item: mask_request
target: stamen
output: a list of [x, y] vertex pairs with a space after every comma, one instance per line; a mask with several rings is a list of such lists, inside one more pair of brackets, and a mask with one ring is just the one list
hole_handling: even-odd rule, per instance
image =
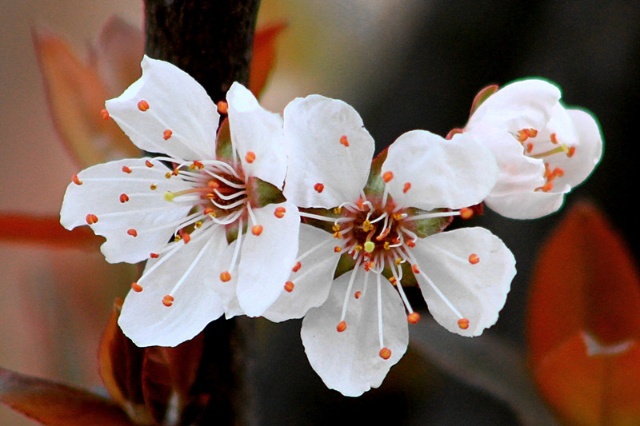
[[169, 295], [165, 295], [163, 298], [162, 303], [167, 307], [171, 307], [173, 304], [174, 300], [175, 300], [173, 296]]
[[349, 295], [352, 294], [352, 287], [356, 277], [358, 269], [361, 263], [361, 259], [359, 257], [351, 274], [346, 292], [344, 297], [341, 315], [340, 320], [343, 322], [346, 316], [347, 307], [348, 305]]
[[410, 324], [417, 324], [420, 320], [420, 314], [416, 312], [410, 312], [412, 313], [408, 314], [407, 319]]
[[292, 269], [293, 272], [298, 272], [302, 266], [302, 263], [298, 261], [297, 261], [293, 268]]
[[322, 193], [324, 189], [324, 184], [320, 183], [316, 183], [314, 186], [314, 190], [319, 193]]
[[336, 330], [340, 333], [345, 331], [347, 327], [347, 323], [343, 320], [339, 322], [336, 328]]
[[129, 196], [126, 194], [124, 193], [120, 195], [119, 199], [121, 203], [125, 203], [129, 201]]
[[403, 193], [407, 193], [410, 189], [411, 188], [411, 184], [410, 182], [406, 182], [403, 187]]
[[82, 185], [83, 182], [80, 180], [77, 174], [74, 174], [72, 177], [72, 182], [77, 185]]
[[94, 214], [87, 214], [85, 219], [87, 224], [90, 225], [94, 224], [98, 222], [98, 217]]
[[228, 103], [223, 100], [219, 100], [221, 101], [218, 101], [217, 106], [218, 112], [223, 115], [227, 115], [228, 113]]
[[133, 237], [137, 237], [138, 234], [136, 229], [131, 228], [127, 230], [127, 234]]
[[468, 329], [470, 323], [469, 319], [465, 318], [460, 318], [457, 323], [459, 328], [463, 329], [464, 330]]
[[477, 254], [473, 253], [469, 256], [469, 260], [468, 258], [470, 264], [474, 265], [480, 262], [480, 259]]
[[139, 293], [143, 291], [143, 287], [136, 282], [133, 282], [131, 285], [132, 290]]
[[[391, 354], [389, 349], [384, 347], [383, 338], [383, 326], [382, 307], [382, 303], [381, 298], [382, 300], [381, 289], [381, 274], [376, 274], [377, 282], [377, 302], [378, 324], [378, 331], [379, 343], [381, 348], [380, 355], [383, 359], [388, 359]], [[386, 349], [388, 350], [384, 352], [383, 356], [383, 350]]]
[[150, 160], [146, 160], [145, 163], [146, 167], [150, 168], [154, 167], [154, 165]]
[[254, 162], [256, 158], [256, 154], [252, 151], [248, 151], [245, 156], [245, 158], [246, 162], [250, 164]]
[[295, 286], [293, 282], [291, 281], [287, 281], [284, 286], [284, 289], [289, 293], [293, 291]]
[[108, 120], [110, 117], [109, 113], [106, 109], [102, 109], [101, 111], [101, 115], [103, 119], [104, 120]]
[[147, 111], [149, 108], [150, 107], [148, 102], [145, 100], [140, 100], [137, 104], [138, 109], [143, 112]]
[[122, 167], [122, 171], [125, 173], [130, 174], [132, 171], [133, 170], [129, 167], [125, 165], [125, 166]]
[[385, 183], [386, 183], [390, 182], [393, 178], [394, 175], [393, 174], [391, 171], [387, 171], [383, 173], [382, 178]]
[[387, 360], [390, 358], [392, 353], [390, 349], [386, 347], [384, 347], [380, 350], [379, 355], [382, 359]]
[[283, 218], [286, 212], [286, 208], [281, 206], [278, 206], [274, 211], [274, 215], [278, 218]]
[[170, 139], [173, 134], [173, 131], [171, 129], [167, 129], [163, 131], [163, 138], [165, 141], [169, 139]]
[[220, 274], [220, 280], [223, 282], [227, 282], [231, 280], [231, 275], [229, 271], [225, 271]]
[[465, 220], [469, 219], [474, 216], [474, 212], [473, 209], [465, 207], [466, 208], [461, 208], [459, 212], [460, 213], [460, 217]]
[[341, 144], [346, 147], [349, 147], [349, 143], [348, 139], [346, 135], [344, 135], [340, 137], [340, 144]]
[[253, 225], [251, 229], [252, 234], [256, 236], [260, 236], [263, 231], [263, 226], [261, 225]]

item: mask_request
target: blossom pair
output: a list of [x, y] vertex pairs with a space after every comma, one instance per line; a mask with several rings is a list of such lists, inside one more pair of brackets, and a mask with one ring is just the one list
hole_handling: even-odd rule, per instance
[[[391, 366], [400, 359], [408, 344], [408, 325], [419, 320], [402, 285], [418, 285], [433, 317], [449, 330], [471, 337], [495, 323], [516, 270], [513, 256], [500, 239], [481, 227], [442, 232], [455, 217], [466, 215], [469, 207], [522, 189], [535, 194], [542, 185], [516, 187], [508, 180], [508, 161], [516, 155], [502, 159], [502, 147], [495, 148], [487, 135], [500, 134], [505, 146], [515, 138], [511, 123], [480, 116], [492, 117], [491, 97], [476, 110], [464, 131], [448, 140], [421, 129], [405, 133], [372, 162], [374, 143], [356, 111], [344, 102], [314, 95], [292, 101], [281, 116], [263, 110], [249, 90], [234, 82], [219, 110], [192, 77], [167, 63], [144, 57], [142, 78], [116, 99], [107, 102], [106, 112], [149, 157], [120, 160], [91, 167], [74, 176], [64, 199], [60, 220], [66, 228], [87, 224], [107, 239], [101, 248], [109, 262], [146, 262], [145, 270], [126, 298], [119, 322], [123, 330], [136, 344], [173, 346], [193, 337], [209, 322], [223, 315], [264, 316], [274, 321], [303, 317], [302, 336], [309, 361], [328, 386], [347, 395], [358, 395], [380, 384]], [[521, 117], [515, 120], [515, 127], [546, 129], [549, 113], [532, 124]], [[521, 143], [519, 161], [528, 156]]]

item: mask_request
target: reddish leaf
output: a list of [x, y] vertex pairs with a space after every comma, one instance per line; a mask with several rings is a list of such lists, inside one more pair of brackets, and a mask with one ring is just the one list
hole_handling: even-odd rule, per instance
[[286, 27], [286, 23], [278, 23], [258, 29], [254, 37], [253, 50], [253, 56], [250, 71], [249, 87], [256, 97], [260, 95], [264, 88], [275, 63], [276, 52], [275, 45], [276, 38]]
[[99, 372], [106, 389], [111, 396], [137, 424], [154, 424], [150, 413], [146, 408], [142, 389], [141, 376], [144, 348], [139, 348], [123, 334], [117, 323], [117, 319], [122, 305], [122, 300], [117, 299], [114, 304], [114, 309], [105, 329], [99, 348]]
[[640, 337], [640, 279], [633, 259], [621, 238], [597, 209], [593, 205], [583, 202], [573, 206], [542, 249], [534, 272], [529, 309], [528, 328], [529, 358], [538, 384], [545, 398], [569, 424], [626, 424], [621, 419], [633, 417], [640, 420], [640, 393], [633, 388], [640, 380], [640, 361], [638, 344]]
[[100, 239], [95, 236], [91, 230], [86, 227], [79, 228], [69, 231], [62, 227], [58, 216], [32, 216], [24, 214], [12, 213], [0, 213], [0, 241], [4, 241], [30, 243], [45, 244], [57, 246], [98, 248], [101, 243]]
[[0, 402], [27, 416], [40, 422], [45, 425], [54, 426], [79, 425], [131, 426], [132, 424], [120, 408], [110, 400], [86, 390], [51, 381], [24, 375], [0, 368]]
[[35, 49], [42, 74], [49, 106], [54, 125], [74, 160], [83, 167], [103, 162], [111, 158], [118, 158], [128, 156], [139, 156], [139, 151], [112, 120], [106, 120], [100, 115], [108, 96], [104, 82], [94, 67], [83, 63], [75, 56], [70, 47], [63, 39], [48, 31], [34, 29], [33, 36]]

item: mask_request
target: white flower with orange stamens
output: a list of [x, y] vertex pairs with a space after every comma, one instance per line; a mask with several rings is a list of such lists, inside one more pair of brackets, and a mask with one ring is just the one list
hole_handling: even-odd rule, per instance
[[580, 109], [564, 107], [560, 101], [561, 93], [557, 87], [543, 80], [530, 79], [515, 82], [505, 86], [490, 96], [475, 109], [463, 131], [474, 136], [495, 154], [500, 171], [496, 186], [485, 200], [487, 206], [503, 216], [516, 219], [530, 219], [542, 217], [556, 211], [562, 206], [565, 194], [587, 178], [601, 159], [603, 142], [598, 123], [591, 114]]
[[263, 316], [274, 321], [303, 317], [301, 335], [310, 363], [328, 387], [352, 397], [380, 385], [389, 370], [404, 354], [408, 343], [408, 322], [415, 323], [419, 320], [402, 286], [418, 283], [431, 313], [439, 323], [451, 331], [466, 336], [476, 336], [496, 321], [515, 273], [515, 260], [501, 240], [483, 228], [469, 228], [440, 232], [467, 207], [480, 203], [494, 186], [498, 170], [491, 152], [468, 136], [460, 135], [449, 141], [426, 131], [411, 131], [399, 137], [384, 154], [371, 163], [375, 145], [356, 111], [344, 102], [313, 95], [290, 103], [284, 110], [284, 132], [291, 158], [284, 193], [288, 200], [302, 208], [301, 215], [306, 223], [301, 226], [299, 254], [279, 299]]
[[74, 177], [66, 192], [61, 211], [61, 223], [68, 229], [88, 224], [96, 234], [107, 237], [101, 248], [108, 262], [147, 262], [141, 278], [134, 284], [123, 305], [119, 323], [125, 334], [139, 346], [174, 346], [193, 337], [211, 321], [225, 313], [228, 318], [242, 313], [252, 316], [259, 316], [278, 296], [298, 251], [299, 217], [296, 206], [283, 200], [281, 192], [286, 171], [286, 152], [282, 134], [282, 117], [261, 108], [252, 93], [239, 83], [233, 83], [227, 94], [227, 109], [231, 139], [226, 144], [217, 138], [220, 115], [207, 93], [193, 78], [170, 63], [145, 57], [142, 62], [143, 75], [118, 98], [107, 101], [106, 110], [138, 147], [144, 151], [163, 155], [119, 160], [87, 168]]

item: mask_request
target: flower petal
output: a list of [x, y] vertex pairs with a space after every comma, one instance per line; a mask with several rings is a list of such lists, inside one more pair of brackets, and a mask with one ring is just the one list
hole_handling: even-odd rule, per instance
[[[336, 279], [325, 304], [318, 308], [311, 309], [303, 320], [301, 334], [306, 353], [312, 367], [328, 387], [336, 390], [347, 396], [358, 396], [372, 388], [379, 387], [389, 370], [405, 353], [408, 343], [408, 328], [403, 304], [397, 292], [386, 279], [380, 276], [380, 290], [382, 306], [383, 334], [384, 338], [383, 345], [391, 350], [391, 357], [386, 360], [380, 357], [380, 344], [378, 330], [378, 288], [374, 278], [368, 280], [367, 285], [358, 299], [350, 297], [345, 319], [347, 327], [343, 332], [337, 332], [336, 327], [340, 320], [346, 289], [352, 274], [357, 272], [349, 272]], [[362, 286], [364, 280], [361, 275], [356, 281], [356, 285]]]
[[[210, 322], [221, 316], [224, 311], [222, 302], [213, 285], [215, 271], [219, 268], [219, 254], [228, 248], [223, 228], [214, 224], [208, 228], [194, 231], [190, 242], [186, 244], [182, 242], [173, 243], [175, 251], [168, 252], [148, 262], [139, 283], [144, 289], [140, 292], [131, 290], [125, 300], [118, 322], [125, 334], [138, 346], [143, 347], [156, 345], [161, 346], [175, 346], [194, 337]], [[163, 298], [169, 294], [173, 295], [173, 304], [168, 307], [163, 304]]]
[[333, 208], [346, 201], [356, 201], [367, 181], [374, 149], [374, 140], [364, 127], [361, 117], [352, 107], [342, 101], [328, 98], [318, 95], [311, 95], [305, 98], [298, 98], [287, 105], [284, 111], [284, 132], [289, 152], [289, 166], [284, 193], [285, 197], [300, 207], [316, 207]]
[[390, 193], [398, 205], [416, 207], [427, 210], [438, 208], [447, 208], [456, 209], [480, 203], [489, 193], [495, 184], [498, 171], [494, 157], [489, 150], [480, 144], [471, 136], [464, 134], [456, 134], [450, 142], [439, 136], [424, 130], [413, 130], [402, 135], [389, 147], [387, 157], [382, 166], [382, 175], [390, 171], [393, 177], [387, 184]]
[[[109, 263], [122, 262], [136, 263], [148, 258], [150, 253], [159, 251], [174, 234], [176, 221], [186, 216], [191, 206], [168, 203], [163, 196], [168, 191], [175, 192], [189, 188], [188, 184], [178, 178], [168, 179], [164, 176], [168, 170], [159, 160], [142, 158], [120, 160], [94, 166], [82, 171], [67, 188], [62, 205], [60, 222], [65, 228], [70, 229], [93, 222], [90, 226], [96, 234], [104, 236], [108, 240], [100, 247]], [[136, 236], [130, 235], [129, 230], [135, 230]]]
[[288, 278], [294, 286], [291, 291], [287, 291], [282, 287], [279, 298], [275, 302], [263, 315], [267, 319], [278, 322], [294, 318], [302, 318], [310, 308], [317, 307], [323, 304], [328, 296], [337, 264], [340, 258], [340, 254], [334, 251], [335, 244], [330, 244], [335, 240], [332, 234], [309, 225], [301, 224], [300, 233], [298, 258], [300, 262], [300, 267], [295, 269]]
[[[495, 323], [504, 304], [512, 279], [515, 275], [515, 260], [511, 252], [500, 239], [484, 228], [473, 227], [454, 230], [433, 235], [417, 241], [413, 253], [418, 261], [421, 272], [417, 277], [423, 295], [427, 303], [429, 310], [436, 320], [449, 331], [466, 336], [476, 336]], [[458, 324], [459, 317], [450, 306], [458, 310], [461, 316], [469, 320], [468, 329], [462, 329]], [[434, 287], [438, 288], [444, 298], [435, 291]]]
[[598, 124], [595, 118], [589, 113], [583, 110], [572, 108], [566, 110], [576, 132], [576, 149], [573, 157], [559, 156], [559, 160], [553, 165], [556, 165], [564, 170], [564, 175], [556, 179], [559, 184], [565, 183], [573, 187], [581, 183], [589, 176], [601, 159], [603, 150], [603, 138]]
[[[296, 206], [288, 201], [280, 204], [272, 204], [253, 210], [255, 217], [255, 223], [249, 223], [246, 233], [242, 242], [241, 255], [238, 273], [238, 285], [237, 292], [240, 305], [247, 316], [260, 316], [277, 299], [289, 275], [298, 251], [298, 240], [300, 221], [300, 217]], [[256, 225], [262, 226], [260, 235], [254, 235], [251, 228]], [[283, 215], [277, 214], [280, 207], [285, 209]]]
[[229, 120], [231, 135], [234, 146], [242, 162], [245, 176], [253, 176], [270, 183], [282, 190], [287, 167], [287, 162], [282, 125], [282, 118], [277, 114], [269, 112], [261, 107], [253, 94], [241, 84], [234, 82], [227, 95]]
[[168, 62], [152, 59], [146, 56], [142, 61], [143, 76], [133, 84], [119, 97], [106, 102], [106, 107], [110, 115], [140, 149], [155, 153], [164, 153], [177, 159], [188, 160], [214, 159], [216, 134], [219, 118], [216, 107], [202, 86], [186, 73]]
[[561, 91], [554, 85], [541, 79], [529, 79], [514, 82], [504, 86], [480, 105], [470, 118], [465, 130], [472, 131], [477, 124], [493, 126], [513, 132], [531, 128], [541, 130], [549, 120], [552, 108], [557, 104], [561, 96]]
[[493, 211], [505, 217], [522, 220], [539, 218], [555, 212], [562, 206], [564, 199], [564, 192], [555, 192], [531, 191], [501, 196], [490, 196], [485, 199], [485, 204]]

